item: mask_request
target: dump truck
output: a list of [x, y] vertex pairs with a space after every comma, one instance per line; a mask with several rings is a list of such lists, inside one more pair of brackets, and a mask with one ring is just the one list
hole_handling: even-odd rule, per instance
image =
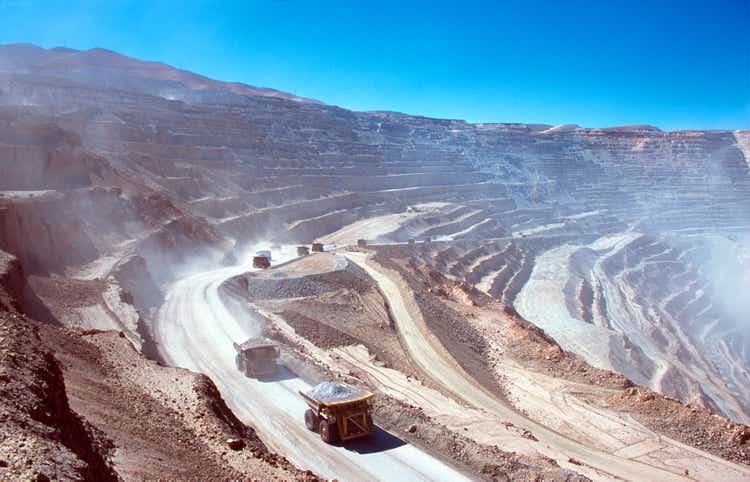
[[265, 269], [270, 268], [271, 264], [269, 258], [265, 256], [254, 256], [253, 259], [253, 267], [258, 268]]
[[368, 400], [374, 395], [371, 391], [354, 388], [338, 382], [330, 381], [324, 381], [306, 392], [300, 390], [299, 393], [310, 408], [306, 410], [304, 417], [307, 428], [312, 431], [319, 433], [322, 441], [331, 444], [369, 436], [373, 433], [373, 424]]
[[241, 344], [233, 343], [234, 348], [237, 352], [235, 359], [237, 368], [247, 376], [255, 378], [266, 376], [273, 375], [277, 372], [279, 367], [278, 362], [280, 351], [278, 345], [272, 341], [264, 338], [251, 338]]
[[324, 247], [322, 243], [312, 243], [312, 252], [324, 252]]
[[270, 250], [260, 250], [255, 253], [256, 256], [261, 256], [266, 257], [270, 260], [272, 260], [272, 254]]

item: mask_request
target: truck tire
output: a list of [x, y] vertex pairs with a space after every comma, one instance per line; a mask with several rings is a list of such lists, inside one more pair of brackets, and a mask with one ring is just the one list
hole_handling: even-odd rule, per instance
[[307, 409], [304, 415], [306, 427], [311, 431], [318, 432], [319, 426], [320, 421], [318, 417], [311, 409]]
[[339, 440], [338, 432], [338, 428], [336, 424], [330, 424], [325, 420], [321, 420], [319, 426], [320, 435], [322, 440], [328, 444], [335, 444]]

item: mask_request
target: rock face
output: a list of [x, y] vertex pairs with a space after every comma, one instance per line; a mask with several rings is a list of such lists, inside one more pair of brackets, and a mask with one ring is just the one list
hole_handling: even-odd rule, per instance
[[218, 82], [157, 63], [143, 62], [99, 49], [80, 51], [13, 45], [0, 48], [0, 202], [0, 247], [18, 257], [27, 273], [69, 275], [114, 273], [120, 284], [129, 288], [142, 315], [158, 305], [160, 294], [127, 280], [131, 275], [160, 287], [188, 269], [216, 264], [234, 247], [238, 254], [250, 242], [269, 239], [306, 244], [358, 220], [406, 211], [421, 203], [443, 203], [437, 212], [416, 214], [380, 240], [401, 241], [430, 238], [437, 242], [430, 250], [437, 270], [460, 278], [503, 303], [515, 306], [520, 314], [596, 366], [615, 370], [670, 396], [703, 404], [743, 421], [750, 419], [750, 340], [737, 301], [745, 283], [750, 229], [749, 133], [741, 131], [663, 131], [646, 125], [596, 129], [572, 125], [478, 124], [384, 112], [354, 112], [263, 89]]
[[112, 448], [110, 442], [72, 411], [70, 407], [59, 362], [43, 343], [37, 330], [29, 319], [16, 311], [19, 287], [18, 265], [10, 260], [0, 268], [0, 338], [2, 342], [0, 351], [0, 478], [10, 480], [30, 479], [39, 480], [64, 479], [91, 480], [118, 480], [109, 463], [108, 455]]

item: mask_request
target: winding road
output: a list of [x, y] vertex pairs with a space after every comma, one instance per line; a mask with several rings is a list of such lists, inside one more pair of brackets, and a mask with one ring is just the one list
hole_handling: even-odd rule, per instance
[[[396, 480], [455, 481], [468, 480], [465, 476], [443, 462], [381, 430], [377, 430], [374, 439], [344, 446], [330, 446], [322, 442], [318, 435], [307, 430], [303, 421], [303, 413], [307, 407], [297, 392], [308, 389], [309, 385], [289, 372], [274, 381], [266, 382], [244, 377], [235, 367], [233, 342], [240, 342], [260, 332], [260, 321], [239, 302], [220, 298], [219, 287], [225, 280], [253, 269], [249, 266], [238, 266], [200, 273], [184, 278], [171, 285], [154, 327], [154, 335], [161, 354], [168, 364], [206, 374], [214, 381], [228, 405], [239, 418], [256, 429], [261, 437], [271, 449], [285, 456], [298, 467], [311, 470], [323, 477], [349, 481]], [[274, 260], [274, 264], [292, 259], [292, 255], [287, 251], [283, 259]]]

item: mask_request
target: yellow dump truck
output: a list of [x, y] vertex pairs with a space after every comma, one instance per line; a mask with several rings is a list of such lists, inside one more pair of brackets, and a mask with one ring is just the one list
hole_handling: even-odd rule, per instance
[[371, 391], [357, 389], [341, 383], [330, 381], [324, 381], [306, 392], [298, 391], [309, 407], [305, 413], [305, 423], [308, 429], [319, 433], [323, 441], [330, 444], [370, 436], [373, 431], [373, 424], [368, 400], [374, 395]]
[[278, 344], [263, 338], [252, 338], [240, 344], [232, 343], [237, 352], [235, 359], [237, 368], [247, 376], [257, 378], [276, 374], [279, 368], [278, 363], [280, 352]]

